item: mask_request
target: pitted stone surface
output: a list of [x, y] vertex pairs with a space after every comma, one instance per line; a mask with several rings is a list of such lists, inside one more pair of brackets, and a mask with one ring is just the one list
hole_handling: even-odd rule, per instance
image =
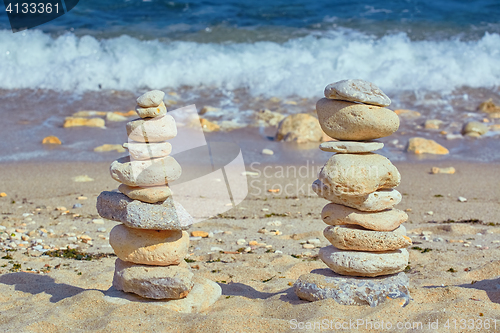
[[328, 226], [323, 233], [326, 239], [336, 248], [344, 250], [350, 250], [376, 252], [396, 250], [410, 246], [412, 242], [410, 238], [395, 231], [394, 232], [390, 232], [367, 230], [357, 226]]
[[165, 157], [169, 155], [172, 150], [172, 146], [169, 142], [153, 143], [147, 143], [130, 142], [122, 144], [124, 148], [128, 149], [130, 155], [132, 160], [148, 160], [154, 158]]
[[130, 156], [126, 156], [112, 162], [110, 166], [110, 173], [112, 178], [121, 183], [131, 186], [156, 186], [168, 184], [170, 182], [174, 181], [180, 177], [182, 173], [182, 169], [178, 162], [174, 158], [170, 156], [148, 160], [136, 160], [138, 161], [131, 160]]
[[409, 278], [403, 273], [387, 276], [371, 278], [361, 277], [348, 277], [337, 274], [328, 269], [320, 269], [307, 274], [301, 275], [294, 285], [294, 291], [299, 298], [309, 301], [315, 301], [330, 298], [343, 305], [369, 305], [373, 307], [387, 300], [387, 298], [401, 298], [403, 307], [408, 304], [410, 300], [409, 287]]
[[339, 194], [332, 190], [330, 186], [323, 184], [318, 178], [312, 185], [313, 191], [319, 196], [333, 203], [343, 205], [363, 211], [370, 212], [377, 212], [392, 208], [399, 203], [402, 199], [401, 193], [394, 189], [376, 191], [366, 195], [359, 196], [355, 196], [343, 194]]
[[144, 202], [151, 203], [164, 202], [167, 198], [172, 196], [172, 191], [168, 185], [148, 187], [132, 187], [124, 184], [120, 184], [118, 188], [119, 191], [134, 200], [138, 200]]
[[389, 106], [391, 102], [390, 98], [379, 88], [373, 83], [358, 79], [349, 79], [340, 81], [327, 85], [324, 91], [325, 97], [329, 99], [343, 100], [348, 101], [357, 102], [379, 106]]
[[360, 141], [372, 140], [388, 136], [396, 132], [400, 124], [398, 115], [394, 111], [382, 107], [322, 98], [317, 102], [316, 107], [319, 122], [321, 127], [326, 134], [332, 138], [339, 140]]
[[148, 107], [139, 107], [141, 106], [136, 107], [136, 111], [138, 115], [142, 118], [150, 118], [159, 117], [163, 116], [167, 114], [167, 109], [164, 103], [162, 101], [158, 106]]
[[364, 153], [371, 152], [382, 149], [384, 146], [384, 144], [380, 142], [369, 142], [347, 141], [331, 141], [327, 142], [320, 143], [320, 149], [323, 151], [339, 153]]
[[373, 277], [376, 276], [393, 274], [403, 271], [408, 264], [409, 254], [406, 249], [400, 249], [392, 251], [376, 252], [365, 252], [349, 250], [342, 250], [338, 249], [333, 246], [329, 246], [320, 249], [319, 254], [319, 258], [331, 269], [338, 274], [344, 275]]
[[193, 219], [185, 209], [178, 203], [173, 201], [172, 197], [167, 198], [164, 202], [154, 204], [144, 203], [140, 201], [131, 199], [122, 193], [116, 192], [103, 191], [97, 198], [97, 211], [101, 217], [123, 223], [128, 227], [142, 229], [167, 230], [187, 230], [193, 223]]
[[193, 287], [193, 274], [190, 267], [183, 261], [180, 265], [162, 266], [139, 265], [117, 259], [115, 263], [115, 271], [113, 279], [113, 287], [119, 290], [134, 293], [142, 297], [156, 299], [180, 299], [186, 297]]
[[153, 142], [164, 142], [177, 136], [177, 129], [175, 120], [171, 115], [167, 114], [166, 115], [154, 118], [136, 119], [127, 123], [126, 126], [127, 134], [130, 140], [138, 142], [145, 142], [149, 143]]

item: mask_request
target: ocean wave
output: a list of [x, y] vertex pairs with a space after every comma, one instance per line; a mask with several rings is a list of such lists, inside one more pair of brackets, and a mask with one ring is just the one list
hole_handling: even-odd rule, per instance
[[497, 63], [500, 56], [500, 34], [486, 33], [481, 39], [473, 41], [463, 41], [459, 39], [412, 41], [404, 32], [378, 38], [354, 31], [338, 30], [291, 39], [283, 43], [261, 41], [253, 43], [201, 43], [178, 41], [165, 43], [155, 40], [143, 41], [126, 35], [116, 38], [98, 40], [91, 36], [76, 37], [72, 32], [55, 38], [36, 29], [14, 34], [4, 29], [0, 34], [0, 88], [7, 89], [29, 88], [79, 92], [107, 89], [136, 91], [145, 88], [177, 88], [183, 86], [206, 86], [230, 90], [244, 88], [254, 95], [276, 96], [283, 97], [294, 95], [305, 97], [318, 96], [326, 84], [346, 78], [359, 78], [374, 82], [387, 92], [396, 92], [404, 90], [418, 90], [449, 91], [462, 86], [492, 88], [500, 83], [500, 68]]

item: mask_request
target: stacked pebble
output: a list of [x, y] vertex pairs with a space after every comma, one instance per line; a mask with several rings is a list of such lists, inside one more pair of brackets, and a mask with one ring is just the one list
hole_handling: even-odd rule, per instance
[[[402, 224], [409, 218], [406, 213], [393, 207], [401, 201], [401, 194], [393, 188], [400, 184], [400, 174], [394, 165], [386, 158], [372, 152], [383, 148], [383, 143], [369, 140], [389, 136], [399, 128], [399, 118], [393, 111], [383, 107], [390, 105], [390, 99], [377, 87], [371, 83], [360, 80], [345, 80], [326, 86], [324, 98], [318, 101], [316, 107], [320, 124], [324, 132], [331, 137], [340, 141], [325, 142], [320, 145], [321, 150], [335, 153], [322, 168], [318, 178], [313, 184], [313, 190], [321, 197], [331, 201], [322, 211], [322, 219], [328, 226], [324, 231], [324, 235], [332, 245], [321, 249], [318, 257], [334, 272], [341, 275], [371, 278], [344, 278], [335, 274], [328, 277], [321, 277], [316, 274], [305, 274], [295, 283], [295, 291], [299, 297], [311, 301], [327, 297], [333, 298], [343, 304], [365, 304], [376, 305], [388, 296], [409, 298], [407, 289], [408, 279], [404, 273], [396, 274], [403, 271], [407, 265], [409, 254], [405, 248], [412, 244]], [[372, 279], [379, 276], [384, 278]]]
[[[142, 118], [131, 121], [126, 125], [129, 142], [123, 145], [129, 150], [129, 155], [113, 162], [110, 167], [111, 177], [121, 183], [117, 191], [102, 192], [97, 199], [97, 210], [102, 217], [123, 223], [114, 227], [110, 233], [109, 241], [117, 256], [113, 284], [116, 289], [137, 294], [145, 298], [162, 299], [178, 299], [185, 298], [197, 282], [189, 266], [184, 260], [189, 248], [189, 234], [185, 231], [193, 222], [192, 218], [179, 203], [174, 201], [168, 183], [181, 177], [181, 167], [173, 157], [168, 156], [172, 149], [171, 144], [166, 141], [173, 138], [178, 134], [174, 118], [167, 114], [163, 101], [164, 93], [155, 89], [137, 98], [137, 113]], [[216, 300], [217, 295], [208, 295]], [[199, 283], [208, 283], [203, 280]]]

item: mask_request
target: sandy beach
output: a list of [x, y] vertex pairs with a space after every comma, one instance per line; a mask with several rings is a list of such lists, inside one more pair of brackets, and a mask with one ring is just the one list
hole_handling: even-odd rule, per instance
[[[263, 163], [248, 176], [249, 196], [237, 207], [210, 219], [196, 224], [190, 229], [211, 232], [210, 237], [192, 241], [187, 259], [195, 274], [216, 281], [222, 287], [222, 295], [212, 307], [200, 313], [180, 313], [166, 310], [160, 301], [146, 301], [118, 292], [111, 287], [115, 257], [107, 239], [110, 230], [117, 223], [99, 218], [95, 206], [100, 191], [116, 189], [118, 183], [109, 177], [108, 163], [47, 163], [3, 164], [0, 176], [1, 191], [8, 195], [0, 199], [3, 233], [27, 235], [30, 241], [40, 238], [40, 244], [49, 248], [49, 255], [19, 246], [16, 251], [4, 251], [0, 260], [0, 329], [5, 332], [229, 332], [356, 331], [382, 332], [411, 331], [432, 332], [500, 331], [500, 249], [498, 164], [442, 162], [396, 163], [403, 179], [398, 189], [404, 196], [398, 207], [407, 211], [410, 219], [405, 225], [413, 241], [407, 273], [410, 279], [411, 302], [402, 308], [399, 299], [389, 300], [378, 306], [342, 306], [331, 300], [312, 302], [300, 300], [291, 287], [300, 274], [328, 269], [317, 257], [318, 249], [329, 244], [321, 232], [325, 226], [319, 214], [327, 201], [318, 197], [309, 189], [315, 175], [310, 174], [299, 179], [287, 179], [277, 172], [282, 166]], [[456, 174], [430, 174], [432, 166], [455, 166]], [[51, 249], [64, 247], [70, 244], [77, 245], [74, 252], [58, 252], [74, 258], [57, 257]], [[312, 238], [319, 238], [322, 244], [313, 249], [303, 249], [303, 243]], [[73, 177], [87, 175], [93, 181], [75, 182]], [[288, 192], [269, 192], [268, 189], [284, 188], [289, 183]], [[250, 253], [241, 250], [254, 240]], [[458, 196], [467, 198], [466, 202], [459, 202]], [[245, 238], [246, 245], [236, 243]], [[269, 233], [259, 232], [264, 227]]]

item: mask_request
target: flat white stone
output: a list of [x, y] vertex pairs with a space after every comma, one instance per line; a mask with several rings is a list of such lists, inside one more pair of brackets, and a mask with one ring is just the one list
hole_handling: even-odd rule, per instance
[[164, 142], [177, 136], [177, 129], [175, 120], [171, 115], [167, 114], [166, 115], [154, 118], [136, 119], [129, 122], [126, 125], [127, 134], [130, 140], [138, 142], [145, 142], [149, 143], [153, 142]]
[[319, 196], [333, 203], [346, 206], [367, 212], [377, 212], [392, 208], [396, 205], [401, 202], [402, 198], [401, 193], [394, 189], [385, 190], [386, 189], [373, 192], [366, 195], [356, 196], [341, 194], [336, 193], [330, 186], [324, 184], [318, 178], [312, 185], [313, 191]]
[[409, 280], [406, 274], [402, 272], [394, 275], [379, 277], [348, 277], [337, 274], [328, 269], [317, 269], [310, 273], [301, 275], [294, 285], [294, 291], [299, 298], [309, 301], [316, 301], [330, 298], [343, 305], [369, 305], [372, 307], [376, 306], [390, 298], [391, 299], [401, 298], [404, 307], [408, 304], [411, 298], [409, 292]]
[[392, 102], [385, 93], [373, 83], [358, 79], [349, 79], [340, 81], [327, 85], [324, 92], [325, 97], [329, 99], [333, 99], [364, 103], [379, 106], [389, 106]]
[[148, 160], [154, 158], [165, 157], [169, 155], [172, 150], [172, 146], [169, 142], [153, 143], [143, 143], [130, 142], [122, 144], [124, 148], [128, 149], [131, 159], [136, 160]]
[[130, 156], [126, 156], [112, 162], [110, 166], [110, 173], [112, 178], [121, 183], [130, 186], [137, 187], [145, 186], [143, 187], [165, 185], [179, 178], [182, 173], [182, 169], [178, 162], [174, 158], [170, 156], [148, 160], [139, 160], [135, 161], [130, 159]]
[[408, 264], [409, 254], [406, 249], [400, 249], [392, 251], [376, 252], [367, 252], [347, 250], [342, 250], [338, 249], [333, 246], [328, 246], [319, 250], [319, 258], [331, 269], [337, 274], [353, 276], [361, 276], [370, 277], [393, 274], [403, 271]]
[[151, 90], [153, 91], [149, 91], [138, 97], [136, 101], [139, 106], [143, 108], [155, 107], [159, 105], [163, 102], [163, 99], [165, 94], [163, 91], [157, 90]]
[[364, 153], [371, 152], [382, 149], [384, 146], [384, 144], [380, 142], [368, 142], [346, 141], [331, 141], [329, 142], [324, 142], [320, 144], [320, 149], [324, 151], [330, 152], [341, 153]]

